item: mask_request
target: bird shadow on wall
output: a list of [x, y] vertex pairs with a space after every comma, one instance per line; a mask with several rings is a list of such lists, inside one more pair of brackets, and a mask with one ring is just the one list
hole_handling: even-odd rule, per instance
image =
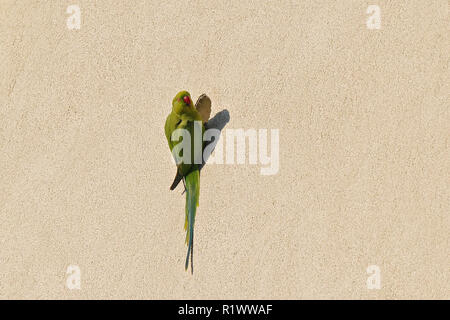
[[222, 131], [226, 125], [230, 120], [230, 116], [228, 111], [229, 110], [225, 109], [216, 114], [213, 118], [209, 119], [204, 125], [205, 127], [205, 131], [209, 129], [214, 129], [219, 130], [220, 134], [217, 136], [213, 136], [211, 141], [208, 141], [205, 145], [205, 147], [210, 146], [212, 143], [212, 150], [210, 154], [208, 154], [204, 155], [203, 159], [202, 164], [200, 167], [201, 170], [206, 163], [220, 138]]

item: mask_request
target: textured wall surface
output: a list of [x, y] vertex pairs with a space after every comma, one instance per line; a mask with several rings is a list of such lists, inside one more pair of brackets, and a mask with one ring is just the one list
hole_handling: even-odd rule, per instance
[[[369, 298], [450, 298], [449, 224], [450, 200], [449, 30], [448, 1], [139, 1], [18, 1], [0, 0], [0, 298], [242, 298]], [[213, 113], [227, 108], [232, 118], [225, 129], [279, 129], [280, 169], [276, 175], [262, 176], [259, 164], [209, 165], [202, 171], [200, 202], [196, 220], [195, 275], [185, 272], [184, 196], [168, 190], [175, 172], [162, 128], [174, 95], [183, 88], [196, 97], [206, 92], [213, 101]], [[366, 25], [368, 4], [378, 4], [381, 9], [381, 30], [369, 30]], [[366, 284], [368, 265], [380, 266], [382, 289], [369, 291]], [[66, 8], [75, 3], [81, 8], [81, 29], [68, 30]], [[66, 288], [68, 265], [78, 265], [81, 271], [81, 291]]]

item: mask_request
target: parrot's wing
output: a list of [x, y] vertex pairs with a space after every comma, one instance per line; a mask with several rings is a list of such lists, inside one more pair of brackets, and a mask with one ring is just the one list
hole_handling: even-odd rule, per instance
[[201, 115], [203, 123], [205, 123], [209, 120], [211, 113], [211, 101], [209, 97], [205, 94], [202, 94], [198, 99], [195, 105], [196, 108], [200, 115]]
[[170, 188], [170, 190], [174, 190], [177, 186], [179, 183], [179, 182], [183, 180], [183, 176], [180, 173], [177, 167], [177, 172], [173, 182]]

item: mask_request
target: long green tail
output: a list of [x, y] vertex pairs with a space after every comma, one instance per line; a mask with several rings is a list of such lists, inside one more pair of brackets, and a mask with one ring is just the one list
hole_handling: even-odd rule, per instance
[[199, 170], [194, 170], [188, 174], [185, 178], [186, 190], [186, 217], [185, 221], [186, 239], [186, 243], [188, 244], [188, 248], [185, 265], [185, 269], [187, 270], [189, 263], [189, 255], [191, 258], [191, 273], [193, 273], [193, 248], [194, 226], [195, 221], [196, 209], [198, 205], [199, 195], [199, 191], [200, 179]]

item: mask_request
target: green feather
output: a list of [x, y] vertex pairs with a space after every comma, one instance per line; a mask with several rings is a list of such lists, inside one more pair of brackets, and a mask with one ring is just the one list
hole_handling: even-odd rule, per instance
[[199, 197], [199, 187], [200, 179], [199, 170], [194, 170], [186, 176], [185, 180], [186, 186], [186, 218], [185, 222], [186, 236], [186, 241], [188, 245], [188, 248], [185, 265], [185, 269], [187, 270], [189, 263], [189, 255], [191, 258], [191, 273], [193, 273], [193, 249], [194, 227], [195, 221], [196, 209], [198, 205]]

